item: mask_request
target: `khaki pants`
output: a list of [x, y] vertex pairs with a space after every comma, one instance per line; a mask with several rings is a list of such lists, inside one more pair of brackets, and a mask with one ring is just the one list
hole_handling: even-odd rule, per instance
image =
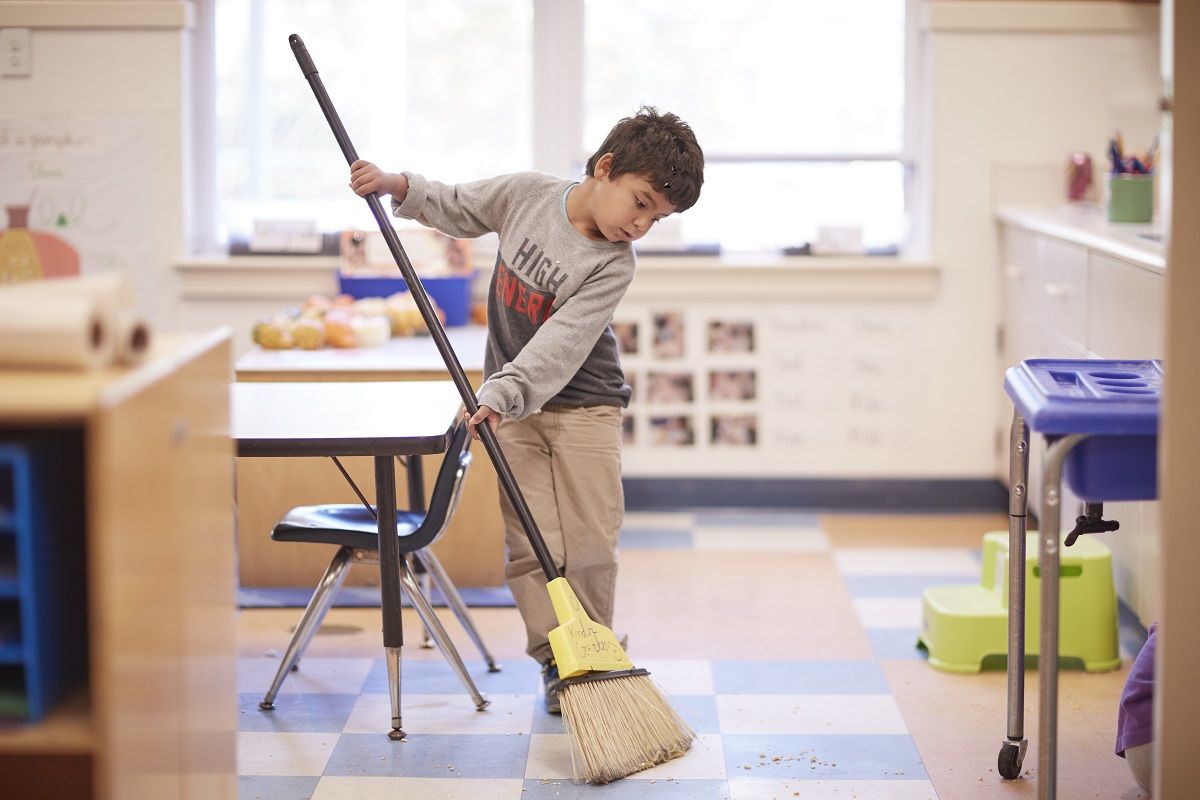
[[[611, 629], [617, 568], [616, 545], [625, 510], [620, 472], [621, 410], [613, 406], [546, 409], [519, 421], [504, 421], [497, 430], [498, 440], [555, 563], [593, 620]], [[501, 506], [506, 528], [506, 579], [527, 628], [527, 654], [543, 663], [552, 657], [547, 635], [557, 623], [546, 588], [547, 580], [504, 489], [500, 487]]]

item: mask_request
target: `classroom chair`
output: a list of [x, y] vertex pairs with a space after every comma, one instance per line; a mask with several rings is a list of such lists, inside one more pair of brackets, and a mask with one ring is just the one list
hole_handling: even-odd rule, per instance
[[[464, 421], [455, 428], [437, 476], [427, 511], [398, 510], [396, 516], [401, 555], [400, 583], [430, 635], [480, 710], [490, 703], [476, 687], [456, 649], [420, 587], [413, 567], [419, 565], [427, 572], [486, 661], [490, 673], [500, 669], [483, 642], [458, 591], [430, 547], [445, 530], [460, 499], [464, 478], [471, 461], [468, 430]], [[270, 537], [275, 541], [329, 544], [339, 546], [317, 586], [291, 638], [270, 689], [259, 704], [262, 710], [273, 710], [275, 700], [288, 673], [298, 668], [299, 660], [325, 616], [351, 564], [378, 564], [378, 536], [375, 509], [364, 500], [361, 505], [329, 504], [292, 508], [274, 527]]]

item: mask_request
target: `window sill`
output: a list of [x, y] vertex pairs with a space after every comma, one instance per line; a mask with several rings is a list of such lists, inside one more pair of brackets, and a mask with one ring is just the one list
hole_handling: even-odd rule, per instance
[[[638, 259], [638, 273], [629, 291], [630, 298], [653, 300], [749, 300], [840, 299], [915, 300], [935, 297], [940, 285], [941, 268], [929, 261], [885, 256], [787, 256], [760, 253], [713, 256], [643, 256]], [[312, 294], [336, 294], [338, 258], [322, 256], [215, 256], [180, 259], [174, 266], [181, 279], [181, 297], [186, 300], [301, 300]], [[481, 267], [480, 276], [489, 275], [489, 269]]]

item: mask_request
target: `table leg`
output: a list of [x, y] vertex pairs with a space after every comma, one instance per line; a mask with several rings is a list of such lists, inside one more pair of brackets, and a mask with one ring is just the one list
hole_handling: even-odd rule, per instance
[[1059, 582], [1061, 510], [1061, 481], [1064, 461], [1069, 451], [1085, 436], [1074, 434], [1057, 439], [1049, 446], [1044, 460], [1040, 530], [1040, 551], [1039, 560], [1041, 593], [1039, 655], [1039, 729], [1038, 800], [1054, 800], [1056, 793], [1056, 766], [1059, 626], [1060, 605]]
[[401, 664], [400, 657], [403, 640], [401, 609], [400, 560], [399, 544], [396, 532], [395, 470], [393, 456], [375, 456], [376, 513], [377, 519], [383, 640], [388, 674], [392, 716], [389, 738], [402, 741], [406, 736], [402, 728], [401, 703]]
[[1008, 595], [1008, 644], [1007, 677], [1008, 682], [1007, 735], [998, 757], [998, 772], [1003, 778], [1014, 779], [1019, 777], [1028, 742], [1024, 735], [1025, 621], [1026, 530], [1028, 501], [1027, 487], [1029, 451], [1028, 427], [1018, 412], [1014, 412], [1010, 433], [1009, 483], [1010, 489], [1009, 516]]

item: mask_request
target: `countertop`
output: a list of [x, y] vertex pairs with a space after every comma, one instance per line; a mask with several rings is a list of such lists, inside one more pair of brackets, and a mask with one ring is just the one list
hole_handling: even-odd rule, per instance
[[1158, 238], [1161, 234], [1151, 223], [1112, 223], [1107, 221], [1103, 209], [1097, 205], [1073, 204], [1053, 206], [1001, 206], [996, 211], [997, 219], [1002, 223], [1066, 240], [1161, 273], [1166, 270], [1166, 251], [1164, 243]]

